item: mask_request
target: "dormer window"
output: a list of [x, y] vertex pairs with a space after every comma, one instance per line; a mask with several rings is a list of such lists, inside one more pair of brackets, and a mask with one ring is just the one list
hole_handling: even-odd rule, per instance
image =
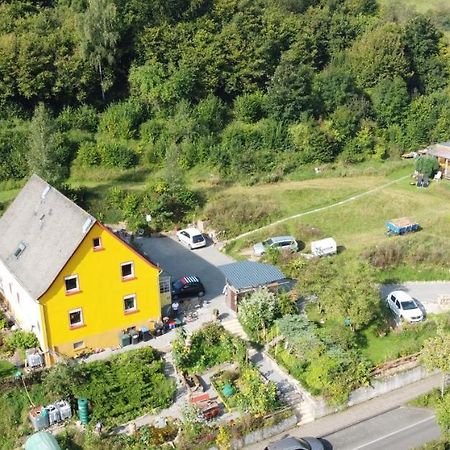
[[26, 248], [26, 246], [24, 242], [21, 242], [17, 248], [14, 253], [14, 256], [18, 259], [24, 251]]
[[97, 251], [102, 249], [102, 245], [101, 238], [99, 237], [95, 237], [97, 238], [93, 238], [93, 247], [94, 251]]

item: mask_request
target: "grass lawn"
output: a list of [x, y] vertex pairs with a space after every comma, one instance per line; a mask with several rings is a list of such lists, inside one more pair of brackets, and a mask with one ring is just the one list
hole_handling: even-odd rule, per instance
[[5, 360], [0, 360], [0, 379], [14, 374], [15, 368], [15, 366], [11, 363]]
[[404, 356], [418, 352], [421, 348], [424, 341], [436, 334], [436, 325], [430, 321], [420, 324], [416, 324], [408, 326], [404, 329], [399, 328], [390, 332], [385, 336], [378, 336], [374, 327], [370, 327], [361, 333], [363, 338], [364, 343], [361, 347], [361, 353], [375, 365]]
[[[434, 182], [426, 189], [419, 189], [411, 184], [411, 178], [406, 178], [395, 183], [349, 202], [276, 225], [231, 243], [227, 248], [228, 253], [236, 256], [256, 242], [273, 235], [284, 234], [292, 234], [309, 250], [311, 241], [322, 237], [333, 236], [348, 258], [357, 257], [370, 247], [386, 243], [390, 239], [407, 239], [408, 245], [415, 246], [420, 244], [425, 238], [437, 247], [446, 245], [445, 236], [450, 234], [450, 183], [446, 181]], [[280, 216], [285, 217], [337, 202], [385, 184], [392, 180], [392, 173], [382, 175], [341, 177], [326, 177], [302, 181], [282, 182], [275, 185], [249, 187], [235, 186], [228, 190], [229, 195], [257, 198], [261, 201], [273, 202], [275, 198], [280, 206]], [[408, 266], [397, 268], [393, 271], [380, 272], [379, 281], [392, 280], [423, 280], [450, 279], [450, 271], [446, 268], [424, 265], [415, 267]], [[387, 238], [385, 234], [385, 223], [390, 219], [408, 216], [419, 222], [423, 230], [412, 235]], [[412, 165], [396, 171], [395, 178], [399, 178], [412, 172]], [[311, 229], [318, 230], [316, 234], [310, 232]]]

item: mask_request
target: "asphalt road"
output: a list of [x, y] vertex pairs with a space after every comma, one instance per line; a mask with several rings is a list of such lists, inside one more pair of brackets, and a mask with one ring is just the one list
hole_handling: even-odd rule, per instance
[[322, 437], [328, 442], [327, 449], [340, 450], [408, 450], [416, 448], [432, 440], [440, 438], [440, 429], [436, 422], [433, 412], [427, 409], [407, 407], [400, 407], [332, 434]]

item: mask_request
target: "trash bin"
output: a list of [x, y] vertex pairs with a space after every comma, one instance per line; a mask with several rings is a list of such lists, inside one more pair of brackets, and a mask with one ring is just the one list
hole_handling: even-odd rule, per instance
[[119, 337], [120, 342], [120, 346], [123, 347], [127, 346], [131, 344], [131, 337], [129, 334], [125, 333], [121, 333]]
[[131, 338], [131, 343], [133, 344], [137, 344], [139, 341], [139, 333], [135, 330], [131, 330], [129, 333], [129, 334]]
[[145, 327], [143, 327], [142, 326], [141, 331], [142, 340], [145, 342], [149, 341], [152, 337], [152, 336], [149, 329]]

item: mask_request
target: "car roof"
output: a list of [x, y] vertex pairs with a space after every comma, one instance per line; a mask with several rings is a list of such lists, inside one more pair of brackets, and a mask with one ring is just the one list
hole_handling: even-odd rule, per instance
[[191, 235], [202, 235], [202, 234], [198, 229], [193, 227], [189, 227], [180, 231], [184, 231]]
[[266, 447], [270, 450], [296, 450], [305, 446], [295, 438], [291, 437], [288, 437], [269, 445]]
[[403, 291], [398, 290], [390, 293], [390, 295], [394, 295], [399, 301], [413, 301], [414, 299], [407, 293]]
[[181, 278], [180, 277], [179, 281], [184, 284], [192, 283], [196, 283], [200, 282], [200, 279], [196, 276], [185, 276]]
[[291, 241], [295, 240], [296, 239], [292, 236], [286, 236], [288, 235], [284, 236], [279, 236], [267, 238], [270, 239], [274, 242]]

